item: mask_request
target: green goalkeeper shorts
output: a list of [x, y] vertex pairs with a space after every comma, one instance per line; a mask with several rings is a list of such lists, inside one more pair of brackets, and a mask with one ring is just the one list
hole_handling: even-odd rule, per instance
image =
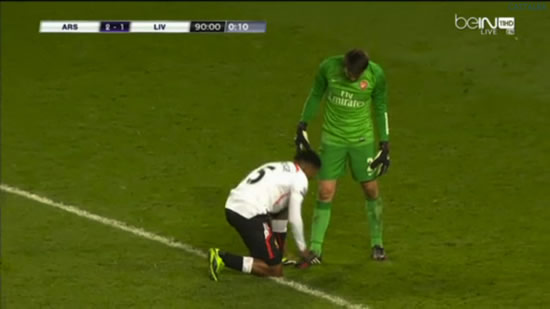
[[373, 143], [346, 146], [340, 145], [333, 145], [322, 143], [320, 150], [320, 155], [322, 163], [321, 169], [319, 173], [319, 180], [336, 180], [345, 174], [347, 165], [349, 164], [354, 180], [358, 182], [364, 182], [376, 179], [376, 171], [370, 168], [370, 164], [374, 159], [376, 150]]

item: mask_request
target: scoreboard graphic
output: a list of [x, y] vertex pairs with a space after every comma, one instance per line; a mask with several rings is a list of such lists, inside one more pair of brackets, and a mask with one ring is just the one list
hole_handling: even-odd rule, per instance
[[39, 33], [201, 33], [266, 33], [266, 21], [158, 21], [80, 21], [40, 21]]

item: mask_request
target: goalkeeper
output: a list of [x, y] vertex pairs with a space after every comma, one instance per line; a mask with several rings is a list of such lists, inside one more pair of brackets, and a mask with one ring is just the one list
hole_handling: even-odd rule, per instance
[[[322, 128], [320, 154], [322, 165], [319, 175], [319, 187], [317, 203], [314, 209], [310, 249], [318, 257], [304, 263], [303, 267], [320, 263], [325, 235], [330, 221], [332, 204], [336, 189], [337, 180], [345, 173], [346, 167], [349, 164], [354, 180], [360, 184], [365, 196], [365, 208], [369, 223], [371, 242], [371, 257], [376, 260], [386, 260], [382, 237], [382, 200], [379, 194], [377, 178], [387, 172], [390, 164], [389, 151], [389, 127], [388, 123], [386, 79], [381, 66], [369, 60], [365, 52], [359, 49], [352, 49], [344, 55], [326, 58], [320, 65], [313, 85], [305, 104], [298, 127], [295, 142], [299, 149], [310, 149], [306, 130], [308, 124], [318, 113], [322, 99], [326, 94], [326, 103]], [[378, 134], [378, 148], [375, 139], [375, 127]]]

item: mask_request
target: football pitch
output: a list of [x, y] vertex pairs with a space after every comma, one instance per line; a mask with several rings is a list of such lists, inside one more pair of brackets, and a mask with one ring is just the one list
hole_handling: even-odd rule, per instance
[[[92, 2], [73, 3], [1, 2], [1, 306], [7, 308], [317, 308], [350, 306], [369, 308], [550, 308], [550, 199], [545, 192], [550, 186], [550, 146], [549, 135], [550, 10], [511, 10], [508, 2], [425, 3], [369, 2], [338, 3]], [[384, 207], [384, 243], [390, 260], [376, 263], [370, 259], [369, 236], [363, 195], [349, 173], [339, 182], [324, 251], [324, 265], [303, 270], [286, 268], [284, 281], [258, 278], [227, 270], [216, 284], [207, 277], [206, 249], [213, 246], [243, 254], [247, 252], [236, 232], [225, 222], [224, 205], [228, 192], [251, 170], [264, 162], [291, 159], [294, 151], [293, 139], [297, 122], [320, 61], [327, 56], [341, 54], [353, 47], [366, 48], [371, 58], [385, 69], [389, 90], [391, 169], [380, 181]], [[39, 34], [40, 20], [266, 20], [266, 34]], [[454, 16], [515, 17], [516, 35], [482, 35], [479, 30], [457, 30]], [[311, 182], [303, 213], [307, 239], [316, 195], [316, 182]], [[321, 113], [308, 130], [312, 145], [319, 146]]]

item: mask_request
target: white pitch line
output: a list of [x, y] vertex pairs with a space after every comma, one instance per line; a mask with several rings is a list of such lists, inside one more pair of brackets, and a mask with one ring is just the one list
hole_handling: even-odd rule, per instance
[[[150, 240], [158, 242], [170, 247], [181, 249], [191, 254], [193, 254], [202, 258], [206, 258], [207, 254], [203, 251], [192, 246], [177, 241], [173, 239], [155, 234], [138, 227], [133, 226], [117, 220], [100, 216], [74, 206], [56, 202], [48, 198], [4, 184], [0, 184], [0, 190], [44, 204], [73, 214], [78, 216], [110, 226]], [[326, 300], [336, 305], [348, 308], [357, 309], [368, 309], [368, 306], [357, 304], [353, 304], [340, 297], [331, 295], [298, 282], [282, 278], [272, 278], [271, 279], [277, 283], [294, 289], [300, 292], [319, 298]]]

